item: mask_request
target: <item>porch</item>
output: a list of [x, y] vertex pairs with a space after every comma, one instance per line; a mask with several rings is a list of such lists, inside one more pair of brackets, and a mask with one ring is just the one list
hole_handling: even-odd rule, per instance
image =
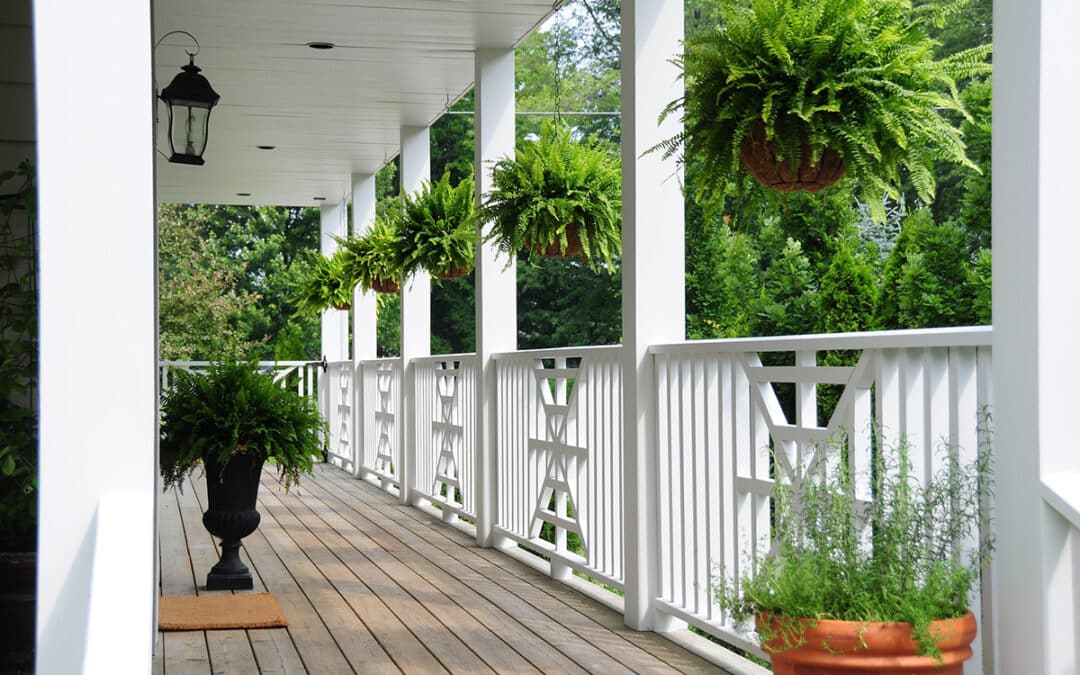
[[[654, 633], [629, 630], [616, 611], [498, 550], [477, 547], [474, 539], [425, 512], [403, 506], [379, 489], [326, 464], [287, 494], [267, 468], [258, 502], [263, 521], [256, 532], [244, 540], [245, 561], [252, 570], [257, 592], [271, 591], [282, 605], [290, 624], [287, 629], [175, 632], [161, 633], [154, 659], [154, 673], [340, 673], [351, 672], [462, 673], [505, 672], [524, 673], [727, 672]], [[217, 559], [214, 543], [200, 522], [206, 503], [204, 481], [198, 479], [164, 496], [159, 503], [161, 584], [162, 595], [204, 595], [205, 573]], [[674, 639], [706, 642], [684, 632]]]

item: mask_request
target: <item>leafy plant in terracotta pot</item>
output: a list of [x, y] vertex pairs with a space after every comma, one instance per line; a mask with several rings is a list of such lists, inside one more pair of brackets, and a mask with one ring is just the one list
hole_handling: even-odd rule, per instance
[[346, 274], [366, 289], [382, 293], [397, 293], [400, 289], [400, 282], [403, 277], [403, 270], [399, 252], [399, 235], [401, 216], [399, 210], [392, 210], [377, 215], [371, 228], [359, 237], [355, 236], [338, 240], [344, 250]]
[[595, 267], [609, 265], [621, 249], [621, 166], [618, 154], [596, 140], [576, 140], [569, 129], [545, 124], [538, 139], [521, 143], [514, 158], [503, 158], [495, 163], [492, 173], [493, 187], [477, 214], [482, 222], [492, 222], [486, 240], [497, 242], [501, 251], [511, 257], [523, 248], [543, 257], [579, 257], [585, 264]]
[[455, 186], [451, 185], [449, 173], [445, 173], [439, 181], [427, 184], [404, 199], [397, 241], [400, 264], [406, 277], [418, 268], [423, 268], [439, 279], [452, 279], [468, 275], [474, 267], [477, 238], [474, 214], [474, 180], [470, 175]]
[[316, 314], [331, 308], [342, 310], [350, 309], [356, 280], [348, 276], [346, 262], [347, 254], [339, 248], [331, 257], [315, 253], [310, 256], [308, 268], [295, 293], [295, 300], [297, 307], [297, 313], [309, 313]]
[[177, 372], [172, 387], [163, 394], [161, 408], [160, 469], [165, 489], [182, 485], [184, 477], [200, 466], [205, 467], [209, 504], [202, 521], [210, 533], [222, 539], [221, 558], [207, 576], [207, 589], [252, 589], [251, 574], [239, 558], [240, 540], [255, 530], [261, 518], [255, 508], [262, 466], [267, 460], [278, 467], [279, 479], [286, 489], [299, 483], [301, 474], [311, 474], [315, 457], [321, 454], [327, 425], [310, 399], [302, 398], [291, 389], [284, 388], [253, 362], [235, 361], [214, 363], [206, 373]]
[[979, 169], [967, 158], [958, 122], [968, 117], [958, 97], [956, 81], [989, 72], [990, 44], [938, 58], [926, 28], [955, 18], [968, 2], [959, 0], [913, 6], [911, 0], [717, 0], [715, 25], [688, 39], [678, 63], [684, 71], [685, 96], [669, 104], [664, 114], [681, 114], [686, 130], [658, 147], [668, 156], [684, 152], [702, 161], [705, 181], [698, 193], [722, 194], [748, 171], [758, 182], [781, 191], [824, 189], [846, 175], [858, 181], [864, 202], [875, 205], [875, 216], [883, 217], [882, 193], [895, 197], [906, 178], [924, 202], [932, 201], [935, 189], [934, 162], [947, 161]]
[[754, 617], [761, 646], [771, 656], [774, 672], [792, 674], [811, 667], [832, 673], [962, 673], [962, 662], [971, 656], [970, 644], [976, 633], [976, 620], [968, 609], [969, 597], [994, 544], [982, 504], [990, 492], [989, 451], [967, 466], [946, 451], [941, 469], [923, 486], [913, 469], [907, 445], [879, 452], [866, 483], [873, 497], [865, 502], [856, 498], [856, 481], [842, 458], [843, 448], [831, 448], [834, 460], [820, 463], [799, 485], [776, 484], [774, 504], [774, 553], [759, 560], [737, 589], [730, 583], [718, 583], [717, 600], [738, 621]]

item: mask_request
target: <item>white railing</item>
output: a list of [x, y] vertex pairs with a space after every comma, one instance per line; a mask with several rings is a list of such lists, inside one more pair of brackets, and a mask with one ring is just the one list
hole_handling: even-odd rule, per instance
[[400, 357], [360, 361], [357, 372], [357, 378], [361, 385], [358, 409], [363, 411], [363, 423], [357, 425], [360, 435], [358, 446], [361, 451], [358, 473], [365, 478], [376, 478], [385, 490], [401, 488], [401, 466], [400, 419], [402, 386], [402, 365]]
[[322, 401], [322, 412], [328, 424], [327, 458], [329, 462], [350, 473], [356, 474], [358, 467], [357, 446], [355, 428], [355, 411], [354, 370], [352, 361], [337, 361], [328, 363], [323, 382]]
[[[588, 347], [516, 352], [495, 355], [498, 440], [496, 534], [543, 553], [551, 559], [551, 574], [562, 579], [574, 569], [621, 590], [623, 586], [623, 489], [621, 347]], [[549, 540], [541, 537], [546, 523], [551, 533]]]
[[419, 358], [412, 361], [415, 384], [415, 464], [410, 471], [410, 481], [414, 493], [439, 506], [446, 521], [461, 516], [474, 520], [476, 516], [476, 420], [478, 360], [475, 354], [454, 354]]
[[[273, 373], [274, 380], [284, 387], [294, 387], [299, 396], [313, 399], [317, 398], [317, 394], [321, 367], [321, 363], [302, 361], [259, 361], [257, 364], [260, 369]], [[168, 391], [172, 385], [173, 373], [177, 370], [192, 372], [202, 372], [208, 369], [211, 361], [190, 361], [164, 360], [159, 362], [159, 379], [161, 391]]]
[[[837, 442], [845, 443], [853, 467], [862, 478], [856, 489], [865, 499], [870, 499], [868, 471], [873, 433], [889, 448], [904, 442], [909, 446], [915, 470], [927, 478], [942, 459], [942, 449], [959, 454], [961, 461], [969, 461], [989, 443], [985, 421], [992, 399], [990, 359], [991, 328], [971, 328], [693, 342], [652, 347], [658, 390], [658, 423], [659, 597], [654, 600], [658, 608], [739, 647], [761, 654], [714, 602], [715, 579], [738, 579], [748, 571], [749, 558], [766, 553], [770, 545], [770, 511], [774, 480], [797, 481]], [[980, 650], [990, 648], [986, 637], [965, 672], [982, 672]], [[820, 400], [836, 401], [829, 419], [817, 419]], [[832, 366], [837, 350], [844, 350], [848, 365]], [[788, 388], [785, 397], [778, 397], [777, 386]], [[980, 613], [980, 598], [975, 597], [973, 611]], [[982, 626], [993, 625], [984, 614]]]

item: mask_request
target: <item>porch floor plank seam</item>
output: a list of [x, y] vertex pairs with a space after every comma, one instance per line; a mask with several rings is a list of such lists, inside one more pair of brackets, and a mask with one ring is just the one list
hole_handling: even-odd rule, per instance
[[[269, 467], [264, 473], [258, 507], [263, 519], [258, 530], [243, 541], [242, 556], [253, 572], [255, 591], [272, 591], [281, 603], [290, 622], [289, 628], [159, 633], [153, 671], [165, 675], [228, 673], [334, 674], [339, 673], [719, 673], [723, 671], [658, 635], [626, 629], [619, 614], [495, 550], [478, 548], [468, 535], [422, 511], [400, 505], [393, 497], [328, 465], [318, 465], [314, 475], [286, 494]], [[217, 559], [217, 545], [200, 523], [207, 502], [203, 477], [196, 475], [182, 490], [164, 493], [159, 501], [161, 588], [162, 595], [204, 595], [205, 574]]]

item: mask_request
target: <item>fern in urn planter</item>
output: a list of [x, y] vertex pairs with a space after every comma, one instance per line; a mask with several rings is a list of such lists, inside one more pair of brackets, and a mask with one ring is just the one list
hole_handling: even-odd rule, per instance
[[445, 173], [440, 180], [423, 186], [420, 190], [404, 198], [401, 221], [398, 232], [398, 255], [401, 267], [406, 275], [419, 268], [423, 268], [439, 279], [452, 279], [468, 275], [474, 267], [477, 238], [474, 214], [474, 179], [470, 176], [464, 179], [456, 186], [451, 185], [449, 173]]
[[621, 167], [619, 157], [598, 141], [576, 141], [570, 130], [546, 123], [537, 140], [522, 142], [514, 158], [504, 158], [495, 163], [492, 173], [493, 187], [477, 214], [482, 222], [491, 222], [491, 228], [485, 240], [496, 241], [501, 251], [511, 257], [523, 248], [543, 257], [578, 257], [586, 264], [596, 268], [606, 263], [610, 269], [613, 257], [621, 251]]
[[[681, 114], [686, 130], [658, 146], [668, 156], [684, 152], [702, 160], [705, 180], [697, 196], [723, 193], [747, 172], [762, 184], [783, 191], [824, 189], [846, 175], [858, 182], [865, 203], [879, 205], [883, 192], [895, 197], [906, 178], [924, 202], [932, 201], [935, 188], [934, 161], [948, 161], [978, 169], [967, 157], [957, 120], [967, 116], [957, 94], [956, 81], [988, 72], [989, 44], [938, 59], [926, 29], [955, 17], [968, 0], [953, 0], [913, 7], [910, 0], [717, 0], [717, 24], [686, 40], [684, 55], [676, 61], [684, 71], [685, 95], [667, 106], [664, 115]], [[874, 209], [875, 217], [882, 217], [881, 206]]]
[[207, 589], [251, 589], [254, 581], [238, 554], [241, 539], [256, 530], [261, 518], [255, 507], [262, 467], [266, 460], [276, 465], [281, 481], [286, 488], [299, 484], [301, 474], [311, 474], [315, 457], [321, 455], [327, 425], [310, 399], [302, 398], [273, 379], [271, 374], [260, 371], [255, 363], [239, 361], [214, 363], [205, 374], [177, 371], [173, 385], [163, 394], [161, 406], [160, 469], [165, 489], [182, 484], [183, 478], [201, 465], [205, 468], [209, 504], [202, 521], [210, 533], [222, 539], [221, 558], [207, 577]]

